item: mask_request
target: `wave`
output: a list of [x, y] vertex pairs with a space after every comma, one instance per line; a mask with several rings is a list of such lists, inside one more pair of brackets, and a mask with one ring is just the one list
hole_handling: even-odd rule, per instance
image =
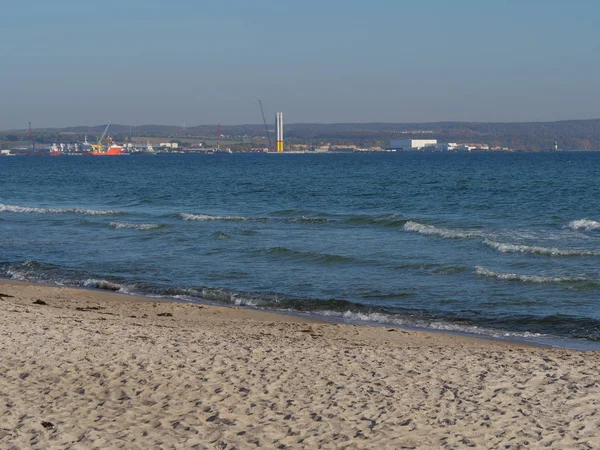
[[107, 280], [101, 279], [100, 280], [96, 279], [87, 279], [87, 280], [77, 283], [83, 287], [114, 291], [121, 291], [126, 292], [121, 284], [115, 283]]
[[401, 227], [407, 223], [406, 219], [402, 218], [402, 214], [385, 214], [370, 216], [350, 216], [352, 217], [323, 213], [318, 213], [306, 210], [283, 210], [271, 213], [272, 216], [264, 217], [224, 216], [204, 214], [184, 213], [177, 213], [176, 215], [186, 221], [240, 221], [263, 222], [275, 222], [282, 223], [315, 225], [324, 224], [337, 224], [353, 226]]
[[590, 219], [582, 219], [578, 220], [571, 221], [568, 225], [568, 229], [569, 228], [576, 231], [583, 230], [587, 231], [592, 230], [600, 229], [600, 222], [595, 221]]
[[296, 223], [317, 224], [330, 222], [330, 220], [325, 218], [304, 216], [287, 218], [270, 218], [262, 217], [252, 218], [241, 216], [216, 216], [204, 214], [179, 213], [178, 216], [186, 221], [242, 221], [265, 222], [271, 221], [275, 222]]
[[[127, 285], [120, 280], [97, 277], [87, 277], [82, 273], [34, 261], [26, 261], [18, 264], [0, 263], [0, 270], [6, 274], [8, 268], [21, 271], [22, 280], [50, 283], [61, 286], [75, 286], [164, 299], [175, 299], [186, 302], [231, 305], [264, 309], [342, 323], [362, 323], [405, 328], [476, 334], [489, 337], [530, 340], [540, 343], [553, 343], [556, 337], [583, 339], [590, 341], [600, 341], [600, 320], [559, 314], [550, 316], [518, 315], [473, 314], [468, 310], [464, 310], [460, 317], [450, 314], [395, 306], [390, 309], [346, 300], [291, 297], [275, 293], [256, 293], [232, 291], [222, 288], [200, 287], [176, 287], [153, 283], [139, 283]], [[570, 341], [564, 341], [558, 345], [566, 346], [575, 345]], [[408, 293], [395, 293], [394, 297], [409, 295]], [[486, 273], [499, 274], [487, 270]]]
[[60, 209], [50, 208], [27, 207], [23, 206], [0, 204], [0, 212], [20, 213], [37, 214], [66, 214], [70, 213], [74, 214], [93, 215], [123, 215], [127, 213], [111, 210], [96, 210], [80, 208], [58, 208]]
[[204, 288], [197, 292], [198, 296], [206, 300], [221, 303], [232, 304], [238, 306], [260, 306], [275, 302], [276, 304], [277, 296], [270, 300], [266, 297], [250, 294], [237, 292], [233, 292], [222, 289], [208, 288]]
[[218, 239], [229, 239], [230, 237], [229, 235], [225, 233], [220, 231], [213, 232], [211, 236]]
[[0, 267], [4, 274], [10, 278], [15, 280], [31, 282], [42, 282], [62, 286], [82, 287], [116, 291], [124, 293], [128, 293], [130, 288], [118, 282], [104, 279], [89, 278], [85, 278], [82, 273], [67, 269], [51, 264], [42, 263], [32, 260], [28, 260], [18, 264], [12, 264], [2, 263]]
[[486, 239], [482, 243], [502, 253], [523, 253], [543, 255], [554, 256], [600, 256], [600, 252], [584, 250], [569, 250], [550, 247], [533, 246], [502, 243]]
[[401, 218], [402, 216], [398, 214], [385, 214], [374, 216], [360, 216], [348, 217], [330, 216], [323, 214], [320, 216], [310, 215], [303, 215], [299, 217], [291, 217], [283, 219], [284, 222], [293, 223], [322, 224], [339, 224], [355, 226], [364, 226], [393, 227], [398, 227], [403, 226], [406, 222], [406, 220]]
[[[56, 275], [62, 273], [61, 268], [55, 265], [42, 263], [34, 260], [27, 260], [18, 264], [4, 263], [0, 264], [0, 267], [6, 276], [12, 279], [22, 281], [49, 281], [58, 285], [60, 281]], [[56, 284], [54, 280], [58, 280]]]
[[585, 278], [577, 277], [542, 276], [540, 275], [526, 275], [513, 273], [497, 272], [478, 266], [475, 269], [475, 275], [509, 281], [516, 281], [532, 283], [558, 283], [589, 282], [590, 280]]
[[351, 217], [321, 213], [317, 213], [306, 210], [284, 210], [273, 212], [273, 216], [265, 217], [223, 216], [204, 214], [180, 213], [176, 214], [185, 221], [241, 221], [264, 222], [273, 222], [307, 224], [339, 224], [357, 226], [367, 226], [369, 225], [381, 227], [400, 227], [406, 224], [406, 219], [403, 219], [401, 214], [384, 214], [372, 216], [355, 216]]
[[123, 222], [110, 222], [109, 226], [114, 229], [133, 229], [142, 231], [146, 231], [158, 229], [162, 228], [166, 225], [160, 224], [139, 224]]
[[354, 263], [357, 261], [353, 258], [339, 255], [315, 252], [307, 252], [299, 251], [283, 247], [274, 247], [272, 248], [260, 250], [256, 253], [263, 254], [295, 260], [307, 261], [322, 264], [341, 264]]
[[415, 232], [425, 235], [440, 236], [438, 237], [453, 239], [477, 237], [481, 237], [481, 233], [470, 231], [464, 231], [438, 227], [435, 226], [422, 224], [414, 221], [409, 221], [404, 224], [404, 231]]
[[302, 217], [296, 218], [292, 218], [284, 220], [287, 222], [294, 223], [298, 223], [317, 224], [326, 223], [330, 222], [330, 220], [325, 218], [301, 216]]
[[407, 224], [407, 222], [401, 214], [383, 214], [375, 216], [358, 216], [347, 219], [343, 221], [345, 224], [352, 225], [371, 225], [383, 227], [400, 227]]
[[326, 310], [318, 310], [313, 313], [318, 316], [322, 316], [341, 319], [345, 321], [364, 323], [369, 323], [382, 324], [415, 329], [436, 330], [457, 333], [466, 333], [498, 338], [542, 338], [549, 335], [535, 332], [523, 331], [510, 331], [488, 327], [485, 327], [474, 324], [461, 324], [443, 320], [435, 319], [420, 319], [412, 317], [407, 317], [381, 312], [360, 312], [349, 310], [342, 311]]
[[242, 221], [249, 220], [248, 218], [239, 216], [215, 216], [204, 214], [179, 213], [178, 215], [185, 221]]

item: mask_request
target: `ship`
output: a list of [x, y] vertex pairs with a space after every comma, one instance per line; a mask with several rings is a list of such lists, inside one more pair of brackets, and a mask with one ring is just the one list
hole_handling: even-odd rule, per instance
[[109, 144], [110, 144], [106, 150], [101, 146], [94, 146], [94, 150], [91, 153], [92, 156], [111, 156], [124, 155], [128, 154], [123, 147], [114, 143], [109, 136]]
[[103, 143], [104, 138], [106, 135], [111, 122], [109, 122], [106, 127], [104, 131], [96, 144], [91, 144], [91, 148], [92, 150], [90, 154], [93, 156], [109, 156], [126, 155], [126, 153], [122, 146], [115, 144], [110, 136], [108, 138], [109, 147], [105, 150]]
[[52, 145], [48, 150], [48, 154], [51, 155], [57, 156], [58, 155], [62, 155], [63, 153], [61, 148], [56, 144], [52, 144]]

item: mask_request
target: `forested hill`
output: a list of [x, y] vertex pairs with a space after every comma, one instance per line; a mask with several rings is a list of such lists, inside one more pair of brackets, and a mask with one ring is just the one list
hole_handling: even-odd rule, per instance
[[[556, 141], [560, 149], [587, 150], [600, 150], [600, 119], [548, 122], [498, 123], [466, 122], [405, 123], [359, 123], [313, 124], [301, 123], [285, 125], [285, 138], [290, 143], [304, 142], [340, 144], [353, 144], [366, 147], [373, 146], [386, 147], [391, 139], [426, 138], [446, 142], [471, 143], [522, 150], [544, 150], [553, 148]], [[113, 124], [110, 128], [110, 134], [116, 138], [130, 135], [179, 139], [190, 137], [217, 136], [217, 125], [203, 125], [183, 128], [179, 126], [157, 125], [134, 126]], [[259, 139], [265, 136], [264, 124], [249, 124], [247, 125], [221, 126], [221, 133], [231, 137], [243, 137], [249, 140], [255, 138]], [[87, 134], [90, 140], [103, 132], [105, 124], [92, 127], [79, 126], [56, 129], [37, 129], [34, 133], [53, 134], [81, 135]], [[10, 135], [24, 137], [28, 130], [14, 130], [0, 133], [0, 139], [5, 140]], [[274, 125], [268, 125], [272, 133]]]
[[550, 122], [508, 123], [448, 122], [401, 124], [380, 123], [360, 124], [294, 124], [286, 127], [286, 136], [305, 139], [362, 140], [366, 143], [377, 140], [385, 147], [390, 139], [407, 139], [411, 138], [436, 139], [441, 142], [475, 143], [486, 144], [492, 147], [504, 147], [523, 150], [539, 150], [552, 149], [556, 141], [560, 149], [587, 150], [600, 150], [600, 119]]

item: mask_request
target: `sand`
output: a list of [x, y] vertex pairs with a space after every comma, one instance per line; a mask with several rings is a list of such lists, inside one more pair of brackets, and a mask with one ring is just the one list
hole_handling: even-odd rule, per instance
[[0, 298], [0, 448], [78, 449], [91, 448], [145, 449], [152, 448], [329, 448], [354, 449], [377, 448], [600, 448], [600, 391], [597, 353], [544, 348], [440, 334], [375, 327], [328, 324], [295, 317], [241, 309], [158, 301], [104, 292], [1, 281]]

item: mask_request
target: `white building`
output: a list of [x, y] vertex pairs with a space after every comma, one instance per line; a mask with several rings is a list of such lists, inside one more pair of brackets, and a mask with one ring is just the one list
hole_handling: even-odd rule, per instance
[[407, 151], [412, 151], [419, 150], [425, 147], [429, 147], [437, 145], [437, 140], [433, 139], [410, 139], [406, 140], [390, 140], [390, 149], [400, 150]]
[[436, 144], [427, 146], [422, 148], [423, 151], [438, 152], [448, 152], [459, 151], [459, 147], [461, 147], [456, 143], [438, 143]]

